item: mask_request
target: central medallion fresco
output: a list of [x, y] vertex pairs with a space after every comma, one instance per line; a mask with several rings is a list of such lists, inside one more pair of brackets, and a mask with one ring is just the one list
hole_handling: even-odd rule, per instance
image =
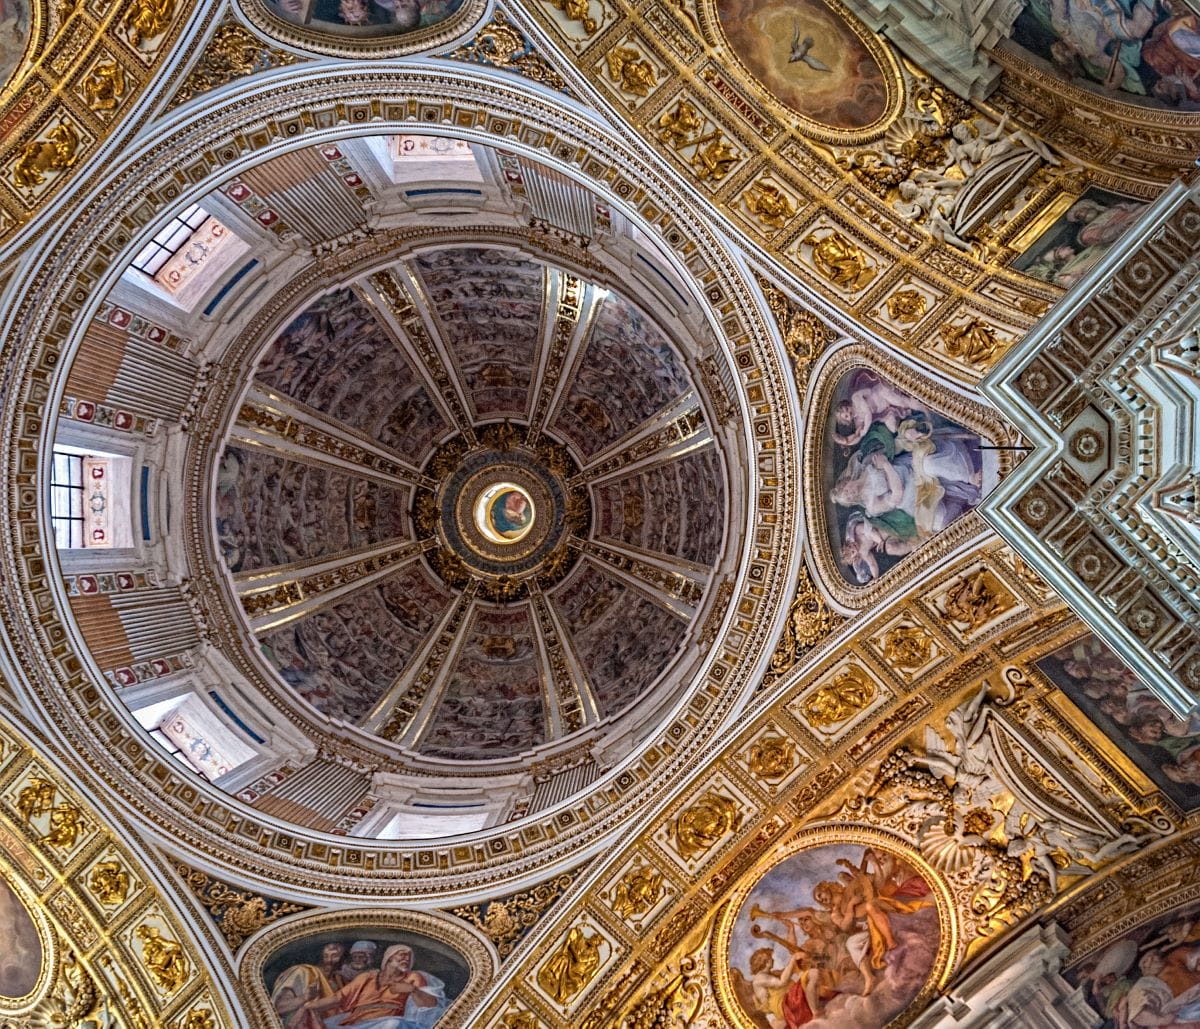
[[503, 546], [520, 542], [533, 527], [536, 515], [536, 510], [528, 493], [515, 484], [504, 482], [483, 489], [475, 505], [475, 525], [488, 540]]
[[580, 472], [569, 448], [508, 421], [477, 429], [472, 443], [457, 435], [437, 450], [425, 469], [432, 478], [442, 480], [438, 490], [417, 490], [412, 517], [419, 536], [437, 539], [438, 546], [428, 554], [431, 568], [451, 590], [460, 591], [472, 584], [477, 595], [501, 604], [527, 597], [529, 577], [545, 588], [562, 580], [575, 565], [591, 521], [591, 505], [586, 487], [568, 485]]

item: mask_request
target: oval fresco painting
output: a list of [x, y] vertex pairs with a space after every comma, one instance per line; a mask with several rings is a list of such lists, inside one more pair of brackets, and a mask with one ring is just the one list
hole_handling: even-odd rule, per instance
[[286, 944], [274, 952], [264, 966], [263, 977], [280, 1027], [291, 1029], [425, 1029], [435, 1026], [467, 985], [469, 974], [467, 964], [452, 947], [428, 937], [392, 928], [365, 926], [318, 932]]
[[1026, 51], [1057, 69], [1066, 78], [1114, 99], [1187, 111], [1200, 111], [1200, 15], [1181, 0], [1027, 0], [1013, 27], [1011, 39]]
[[29, 40], [31, 22], [29, 0], [0, 0], [0, 85], [6, 84], [21, 65]]
[[748, 1024], [763, 1029], [878, 1029], [905, 1010], [920, 994], [937, 967], [941, 946], [941, 923], [933, 888], [920, 871], [904, 858], [884, 848], [847, 843], [830, 843], [799, 851], [774, 866], [755, 883], [741, 903], [731, 927], [726, 961], [733, 998]]
[[400, 35], [439, 24], [458, 11], [464, 0], [262, 0], [268, 9], [291, 23], [348, 37], [379, 37]]
[[882, 65], [849, 23], [821, 0], [717, 0], [716, 8], [724, 34], [742, 63], [774, 97], [793, 111], [814, 122], [838, 130], [861, 130], [876, 124], [888, 111], [888, 90]]
[[0, 961], [0, 996], [14, 999], [26, 997], [35, 987], [40, 977], [43, 958], [42, 946], [36, 928], [28, 911], [7, 881], [0, 879], [0, 937], [5, 941]]
[[861, 586], [880, 576], [926, 541], [981, 502], [983, 478], [982, 441], [978, 435], [938, 413], [873, 370], [861, 367], [850, 370], [839, 380], [831, 400], [823, 456], [822, 492], [826, 500], [826, 520], [830, 546], [845, 581]]

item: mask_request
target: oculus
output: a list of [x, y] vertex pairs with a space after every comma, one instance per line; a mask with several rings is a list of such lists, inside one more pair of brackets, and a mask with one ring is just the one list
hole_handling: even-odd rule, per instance
[[535, 519], [535, 508], [532, 500], [527, 492], [515, 484], [504, 482], [484, 489], [476, 502], [474, 513], [475, 523], [481, 534], [491, 542], [501, 545], [509, 545], [519, 542], [527, 536], [533, 527]]

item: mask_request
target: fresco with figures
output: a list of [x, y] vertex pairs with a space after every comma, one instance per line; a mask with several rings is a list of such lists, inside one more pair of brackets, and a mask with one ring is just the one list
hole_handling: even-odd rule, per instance
[[4, 941], [3, 953], [0, 957], [0, 996], [11, 998], [25, 997], [33, 990], [39, 979], [44, 955], [36, 928], [28, 911], [7, 881], [0, 877], [0, 936]]
[[396, 36], [439, 24], [458, 11], [463, 0], [264, 0], [269, 10], [291, 22], [346, 37], [365, 37]]
[[983, 480], [982, 441], [978, 435], [951, 421], [871, 369], [862, 367], [849, 370], [838, 382], [831, 402], [823, 464], [823, 485], [829, 541], [846, 581], [857, 586], [874, 580], [981, 501]]
[[1200, 713], [1183, 720], [1175, 716], [1148, 690], [1118, 656], [1091, 634], [1041, 660], [1037, 666], [1094, 722], [1099, 726], [1164, 793], [1187, 810], [1200, 807]]
[[1200, 902], [1194, 902], [1178, 908], [1121, 937], [1067, 972], [1067, 980], [1082, 989], [1085, 1000], [1103, 1019], [1097, 1029], [1124, 1029], [1128, 1027], [1170, 1027], [1174, 1029], [1189, 1029], [1200, 1024]]
[[6, 84], [19, 68], [28, 44], [30, 29], [30, 9], [28, 0], [0, 0], [0, 85]]
[[1069, 288], [1099, 263], [1125, 231], [1139, 218], [1146, 205], [1111, 192], [1094, 187], [1089, 189], [1046, 229], [1028, 249], [1018, 257], [1012, 266], [1018, 271], [1064, 288]]
[[892, 852], [868, 846], [833, 843], [794, 853], [769, 870], [747, 893], [732, 925], [728, 953], [730, 982], [743, 1015], [759, 1029], [876, 1029], [902, 1013], [920, 993], [936, 967], [941, 932], [937, 906], [929, 883], [916, 868]]
[[[417, 562], [400, 569], [372, 588], [361, 590], [264, 636], [262, 644], [265, 657], [275, 666], [283, 680], [318, 710], [334, 718], [352, 722], [362, 719], [403, 673], [452, 599]], [[364, 639], [370, 639], [370, 646], [354, 645]]]
[[451, 947], [421, 935], [382, 927], [367, 926], [318, 932], [282, 946], [268, 958], [262, 973], [279, 1025], [286, 1029], [341, 1029], [352, 1025], [358, 1029], [425, 1029], [435, 1026], [467, 985], [469, 974], [465, 962]]
[[1013, 28], [1013, 41], [1075, 82], [1086, 84], [1117, 99], [1157, 105], [1185, 111], [1200, 110], [1200, 15], [1181, 0], [1028, 0]]
[[721, 27], [737, 55], [762, 85], [784, 105], [815, 122], [839, 130], [861, 129], [876, 123], [884, 115], [888, 100], [883, 68], [848, 22], [822, 0], [803, 0], [797, 4], [780, 0], [718, 0], [717, 9]]

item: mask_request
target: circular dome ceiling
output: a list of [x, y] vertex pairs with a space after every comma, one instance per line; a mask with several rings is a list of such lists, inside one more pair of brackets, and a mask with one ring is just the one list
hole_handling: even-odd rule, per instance
[[[760, 510], [755, 546], [772, 547], [788, 515], [776, 502], [784, 456], [754, 439], [739, 412], [756, 403], [760, 423], [780, 414], [777, 368], [717, 249], [693, 270], [630, 215], [556, 169], [479, 144], [435, 138], [356, 136], [296, 149], [241, 169], [195, 201], [150, 221], [90, 312], [67, 369], [45, 482], [72, 629], [121, 717], [110, 723], [186, 767], [153, 772], [193, 797], [189, 775], [201, 775], [203, 804], [270, 826], [280, 843], [312, 831], [387, 841], [533, 833], [559, 847], [560, 816], [588, 821], [595, 796], [624, 797], [665, 751], [684, 744], [714, 685], [728, 683], [770, 627], [756, 618], [769, 570], [751, 564], [745, 543], [751, 498]], [[78, 527], [55, 508], [73, 490], [88, 500]], [[751, 489], [752, 466], [770, 478]]]
[[[278, 677], [318, 713], [424, 756], [465, 762], [511, 758], [623, 713], [654, 689], [686, 652], [707, 583], [721, 557], [727, 516], [725, 471], [686, 363], [661, 327], [629, 299], [513, 250], [455, 245], [421, 254], [314, 300], [268, 344], [253, 369], [250, 391], [221, 455], [213, 500], [216, 542], [263, 655]], [[425, 315], [401, 327], [394, 311], [410, 307]]]

